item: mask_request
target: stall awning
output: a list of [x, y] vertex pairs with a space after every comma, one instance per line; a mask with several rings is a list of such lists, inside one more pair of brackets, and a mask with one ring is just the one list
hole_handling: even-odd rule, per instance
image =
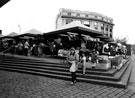
[[57, 29], [54, 31], [48, 32], [43, 34], [44, 36], [53, 35], [63, 34], [67, 34], [67, 32], [69, 32], [76, 33], [81, 35], [82, 34], [88, 35], [93, 37], [96, 36], [100, 36], [104, 34], [96, 30], [94, 30], [86, 26], [84, 26], [84, 25], [77, 22], [78, 23], [73, 24], [75, 23], [70, 23], [66, 25], [61, 28]]
[[113, 41], [111, 42], [108, 43], [110, 44], [117, 45], [117, 42]]
[[111, 38], [107, 39], [99, 39], [102, 41], [107, 42], [110, 43], [108, 42], [113, 42], [115, 40]]
[[11, 33], [5, 36], [2, 36], [1, 39], [8, 38], [13, 38], [17, 36], [18, 34], [14, 32]]
[[42, 35], [43, 33], [35, 29], [30, 29], [32, 30], [29, 30], [23, 33], [18, 35], [17, 37], [21, 37], [22, 38], [23, 37], [27, 37], [25, 36], [30, 37], [35, 37], [39, 35]]

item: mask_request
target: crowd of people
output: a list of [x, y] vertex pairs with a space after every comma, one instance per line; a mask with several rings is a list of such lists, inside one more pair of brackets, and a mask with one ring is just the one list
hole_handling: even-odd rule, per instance
[[29, 55], [38, 56], [42, 54], [41, 51], [42, 53], [42, 48], [41, 50], [42, 46], [42, 44], [40, 43], [38, 44], [29, 42], [29, 40], [25, 40], [17, 42], [18, 41], [13, 40], [11, 41], [1, 43], [0, 47], [1, 47], [0, 51], [4, 53], [10, 53], [15, 54], [28, 56]]
[[105, 55], [112, 56], [121, 55], [125, 55], [126, 58], [126, 54], [127, 50], [125, 45], [110, 44], [102, 42], [93, 41], [87, 40], [88, 41], [76, 39], [65, 40], [65, 38], [55, 38], [57, 39], [42, 41], [35, 41], [31, 39], [32, 40], [26, 39], [27, 40], [22, 40], [16, 41], [18, 40], [13, 40], [2, 42], [0, 42], [0, 51], [3, 52], [3, 50], [6, 54], [6, 52], [10, 52], [14, 54], [23, 55], [28, 56], [26, 55], [39, 56], [50, 55], [63, 56], [67, 56], [67, 54], [71, 47], [74, 47], [77, 52], [78, 52], [80, 56], [82, 55], [81, 53], [85, 51], [85, 55], [87, 60], [90, 58], [92, 58], [92, 62], [94, 62], [95, 56], [93, 55]]

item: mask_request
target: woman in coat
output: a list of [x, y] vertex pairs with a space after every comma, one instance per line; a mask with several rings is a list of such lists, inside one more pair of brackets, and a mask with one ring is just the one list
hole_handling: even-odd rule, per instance
[[78, 55], [75, 51], [75, 48], [71, 48], [69, 54], [67, 56], [67, 61], [70, 66], [71, 66], [70, 69], [72, 81], [71, 84], [72, 86], [75, 82], [76, 84], [76, 73], [78, 66], [78, 64], [77, 64], [79, 60], [79, 56]]

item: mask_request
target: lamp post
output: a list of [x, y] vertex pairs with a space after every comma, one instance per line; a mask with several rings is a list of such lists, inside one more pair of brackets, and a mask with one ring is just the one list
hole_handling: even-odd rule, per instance
[[22, 26], [18, 25], [19, 30], [19, 34], [21, 34], [21, 27]]

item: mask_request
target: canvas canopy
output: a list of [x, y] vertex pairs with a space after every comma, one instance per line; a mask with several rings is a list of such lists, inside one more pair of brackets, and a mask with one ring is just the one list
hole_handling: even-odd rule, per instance
[[38, 30], [34, 29], [30, 29], [32, 30], [29, 30], [23, 33], [18, 35], [17, 37], [25, 37], [25, 39], [27, 35], [27, 39], [29, 37], [35, 37], [39, 35], [42, 35], [42, 32]]
[[45, 36], [52, 35], [67, 34], [68, 32], [77, 33], [79, 35], [83, 34], [88, 35], [93, 37], [96, 36], [100, 36], [104, 34], [96, 30], [90, 28], [82, 24], [78, 21], [73, 21], [75, 22], [72, 22], [66, 25], [62, 26], [62, 27], [50, 32], [44, 33], [43, 35]]
[[18, 34], [14, 32], [11, 33], [5, 36], [0, 37], [0, 38], [4, 39], [5, 38], [12, 38], [17, 36]]

